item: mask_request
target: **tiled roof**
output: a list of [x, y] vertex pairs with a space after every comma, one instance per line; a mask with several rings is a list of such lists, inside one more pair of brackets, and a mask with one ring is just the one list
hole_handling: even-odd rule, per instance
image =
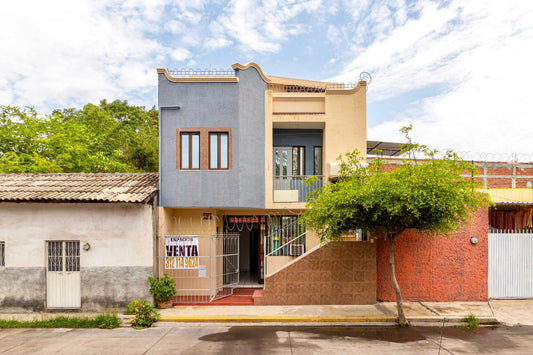
[[138, 203], [147, 202], [158, 190], [158, 175], [154, 173], [58, 173], [56, 174], [0, 174], [0, 201], [10, 201], [15, 202], [32, 201], [55, 202], [123, 202]]

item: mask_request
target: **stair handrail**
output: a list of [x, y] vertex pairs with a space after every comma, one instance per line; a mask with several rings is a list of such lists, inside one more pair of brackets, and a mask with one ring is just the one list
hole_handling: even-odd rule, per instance
[[307, 231], [305, 231], [297, 237], [290, 240], [290, 241], [283, 244], [279, 247], [267, 254], [266, 256], [270, 256], [274, 253], [288, 245], [292, 243], [300, 238], [304, 236], [309, 232]]

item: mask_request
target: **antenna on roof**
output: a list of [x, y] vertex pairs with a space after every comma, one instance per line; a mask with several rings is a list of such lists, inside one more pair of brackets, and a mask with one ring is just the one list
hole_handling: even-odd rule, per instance
[[360, 76], [359, 81], [363, 81], [367, 82], [367, 87], [372, 82], [372, 78], [369, 72], [364, 71], [360, 73]]

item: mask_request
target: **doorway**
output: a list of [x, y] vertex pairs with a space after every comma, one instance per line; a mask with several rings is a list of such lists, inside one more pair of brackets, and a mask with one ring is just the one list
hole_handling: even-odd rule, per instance
[[81, 304], [80, 275], [80, 241], [46, 241], [47, 269], [46, 277], [47, 279], [47, 286], [46, 290], [47, 294], [47, 308], [80, 308]]
[[224, 216], [224, 230], [228, 233], [239, 233], [239, 283], [238, 287], [247, 288], [258, 288], [262, 287], [263, 281], [263, 277], [262, 273], [263, 269], [262, 260], [263, 245], [262, 240], [265, 234], [266, 228], [266, 218], [253, 216]]

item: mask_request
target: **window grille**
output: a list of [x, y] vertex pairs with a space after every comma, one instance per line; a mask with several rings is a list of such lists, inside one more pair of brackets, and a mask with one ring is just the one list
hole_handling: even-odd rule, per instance
[[80, 241], [50, 241], [48, 244], [48, 271], [80, 271]]
[[5, 266], [5, 243], [4, 241], [0, 241], [0, 266]]

